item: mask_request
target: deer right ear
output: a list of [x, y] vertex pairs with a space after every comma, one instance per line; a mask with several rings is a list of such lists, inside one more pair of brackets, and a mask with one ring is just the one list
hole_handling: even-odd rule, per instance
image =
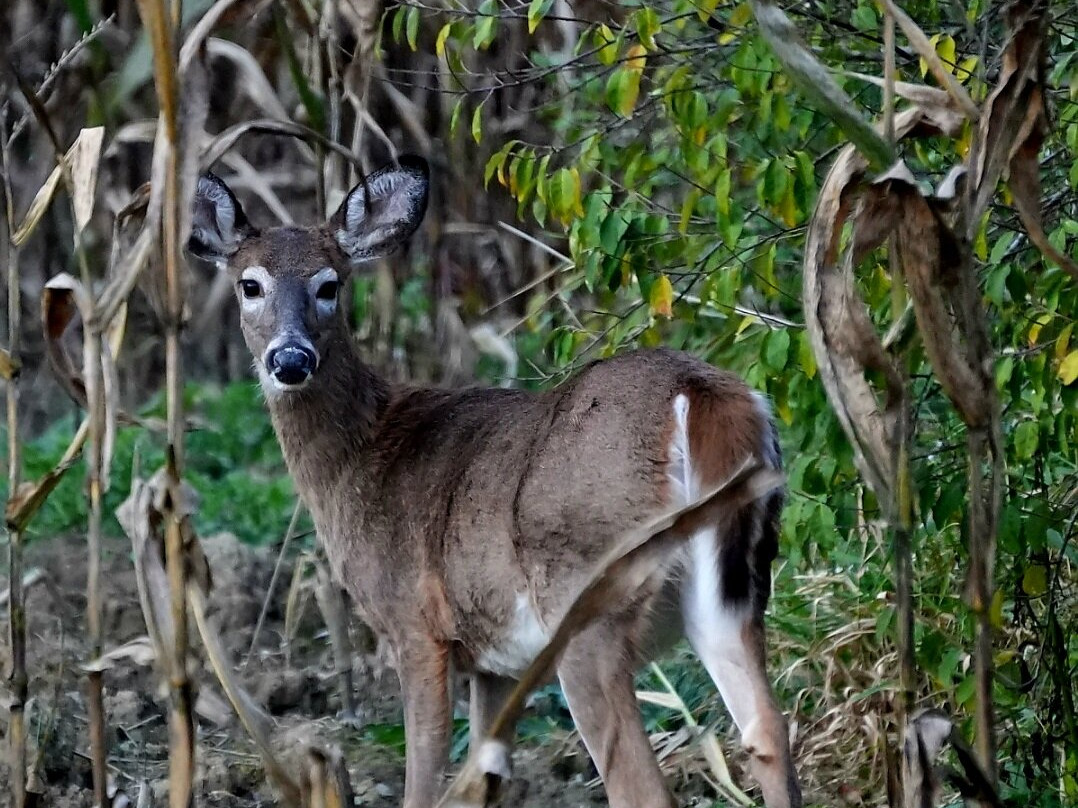
[[351, 190], [329, 222], [329, 227], [341, 249], [356, 264], [390, 254], [417, 229], [426, 211], [429, 186], [429, 168], [425, 159], [412, 155], [402, 155], [398, 161], [373, 173]]
[[192, 224], [187, 246], [189, 253], [221, 265], [238, 250], [240, 243], [253, 232], [236, 197], [224, 182], [214, 174], [208, 172], [199, 178], [192, 206]]

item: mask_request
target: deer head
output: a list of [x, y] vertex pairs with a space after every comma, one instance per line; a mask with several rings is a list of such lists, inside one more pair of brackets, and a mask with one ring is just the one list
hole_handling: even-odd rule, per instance
[[242, 329], [264, 389], [270, 396], [301, 390], [311, 382], [334, 338], [348, 330], [337, 304], [340, 290], [351, 269], [391, 253], [416, 230], [426, 210], [429, 180], [428, 163], [420, 157], [404, 156], [395, 164], [380, 169], [350, 191], [338, 209], [324, 224], [311, 227], [276, 227], [261, 231], [250, 225], [237, 198], [222, 180], [209, 172], [199, 179], [193, 204], [192, 229], [187, 246], [190, 253], [213, 262], [230, 274], [240, 306]]

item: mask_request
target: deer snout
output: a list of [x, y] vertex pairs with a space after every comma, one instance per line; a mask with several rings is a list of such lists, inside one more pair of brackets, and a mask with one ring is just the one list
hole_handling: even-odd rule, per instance
[[303, 385], [310, 377], [318, 365], [318, 358], [312, 347], [296, 343], [287, 343], [268, 349], [265, 356], [265, 365], [267, 370], [277, 382], [286, 387], [293, 387]]

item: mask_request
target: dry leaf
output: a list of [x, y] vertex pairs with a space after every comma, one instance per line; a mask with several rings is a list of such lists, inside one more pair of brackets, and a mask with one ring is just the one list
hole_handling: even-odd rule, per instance
[[[939, 123], [941, 127], [950, 130], [958, 130], [968, 113], [951, 94], [944, 90], [926, 85], [901, 81], [894, 81], [894, 88], [897, 96], [911, 102]], [[883, 88], [887, 84], [883, 78], [856, 72], [847, 72], [846, 75]]]
[[5, 508], [5, 519], [8, 529], [12, 531], [22, 531], [41, 507], [66, 473], [71, 468], [78, 456], [78, 452], [88, 433], [88, 422], [84, 422], [77, 433], [69, 450], [70, 457], [65, 456], [56, 466], [36, 481], [22, 483], [17, 489], [15, 495], [9, 498]]
[[72, 185], [72, 199], [76, 228], [81, 232], [89, 222], [94, 209], [98, 170], [100, 164], [101, 150], [104, 137], [104, 127], [95, 127], [82, 130], [65, 158], [68, 163]]
[[[82, 130], [63, 159], [71, 174], [73, 185], [73, 201], [76, 223], [80, 231], [84, 228], [92, 215], [100, 155], [104, 134], [104, 127], [95, 127]], [[31, 235], [49, 206], [62, 178], [62, 168], [57, 165], [34, 197], [26, 214], [12, 237], [15, 246], [21, 246]]]
[[354, 798], [350, 780], [343, 758], [339, 753], [329, 754], [315, 747], [310, 747], [307, 751], [301, 773], [300, 784], [303, 805], [312, 808], [351, 808], [354, 804]]
[[990, 375], [978, 369], [978, 362], [969, 347], [971, 339], [960, 316], [962, 290], [958, 280], [960, 253], [954, 234], [918, 188], [901, 178], [895, 176], [880, 187], [894, 200], [891, 215], [897, 223], [897, 249], [910, 292], [919, 331], [935, 375], [967, 425], [973, 427], [986, 426], [991, 416], [989, 386], [995, 384]]
[[148, 636], [141, 636], [109, 651], [81, 666], [82, 670], [87, 673], [100, 672], [114, 668], [118, 662], [129, 661], [138, 666], [151, 666], [155, 660], [155, 653], [153, 645]]
[[[187, 600], [203, 641], [206, 652], [220, 683], [242, 722], [261, 752], [267, 772], [280, 788], [286, 803], [299, 806], [299, 789], [275, 756], [269, 742], [269, 719], [237, 681], [233, 672], [234, 668], [219, 634], [207, 616], [207, 597], [211, 585], [208, 566], [200, 544], [190, 528], [190, 517], [197, 506], [197, 494], [189, 484], [182, 482], [173, 512], [181, 520], [181, 528], [184, 532], [184, 562], [188, 567]], [[169, 580], [166, 569], [164, 538], [164, 508], [169, 489], [166, 469], [159, 469], [149, 481], [134, 479], [130, 495], [116, 512], [117, 519], [132, 542], [139, 595], [149, 636], [158, 659], [167, 660], [171, 651], [175, 629], [172, 620]]]
[[33, 199], [25, 216], [12, 237], [12, 243], [17, 247], [21, 246], [32, 233], [50, 204], [61, 179], [61, 171], [58, 165], [52, 171]]
[[21, 362], [11, 356], [10, 352], [5, 349], [0, 349], [0, 376], [6, 380], [11, 380], [17, 377], [21, 368]]
[[50, 279], [45, 285], [42, 295], [42, 314], [47, 356], [54, 373], [70, 396], [84, 409], [87, 405], [87, 396], [81, 360], [77, 365], [72, 356], [71, 343], [76, 342], [81, 347], [83, 325], [92, 312], [92, 300], [80, 281], [65, 272]]
[[[1010, 33], [1009, 44], [1003, 55], [1003, 64], [998, 84], [986, 101], [977, 134], [972, 145], [969, 161], [971, 176], [969, 188], [969, 207], [966, 224], [971, 237], [996, 190], [999, 181], [1015, 153], [1022, 145], [1015, 135], [1023, 130], [1032, 135], [1044, 127], [1043, 110], [1044, 39], [1047, 26], [1047, 5], [1016, 3], [1006, 7]], [[1036, 119], [1035, 126], [1030, 119], [1031, 113]]]

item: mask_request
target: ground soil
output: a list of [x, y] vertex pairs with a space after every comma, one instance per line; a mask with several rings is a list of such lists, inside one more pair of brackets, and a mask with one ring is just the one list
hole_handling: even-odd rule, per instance
[[[295, 767], [311, 744], [340, 753], [346, 761], [358, 805], [387, 808], [402, 802], [404, 763], [400, 749], [370, 728], [394, 728], [402, 722], [398, 680], [393, 670], [357, 656], [354, 676], [359, 722], [339, 720], [340, 700], [330, 646], [312, 594], [286, 637], [286, 605], [293, 564], [287, 561], [253, 655], [239, 677], [275, 721], [275, 744], [288, 764]], [[92, 805], [87, 729], [86, 684], [79, 666], [87, 660], [85, 605], [86, 549], [79, 540], [36, 541], [28, 548], [27, 569], [43, 573], [27, 594], [29, 691], [28, 724], [32, 759], [37, 762], [38, 805], [71, 808]], [[105, 673], [110, 769], [115, 790], [113, 808], [136, 804], [141, 791], [152, 797], [151, 805], [167, 805], [168, 696], [151, 666], [123, 659]], [[194, 671], [199, 695], [196, 805], [244, 808], [278, 804], [272, 785], [267, 784], [257, 752], [231, 711], [196, 641], [198, 660]], [[555, 729], [521, 743], [514, 756], [515, 775], [503, 804], [526, 808], [574, 808], [607, 804], [576, 733]], [[222, 535], [203, 541], [214, 577], [213, 612], [229, 652], [237, 665], [245, 658], [272, 573], [275, 556]], [[117, 541], [107, 544], [104, 562], [104, 613], [109, 648], [146, 635], [128, 545]], [[669, 755], [663, 763], [682, 805], [712, 805], [714, 797], [691, 750]], [[6, 748], [7, 707], [0, 703], [0, 741]], [[9, 671], [7, 642], [0, 644], [0, 667]], [[0, 788], [0, 806], [7, 805], [7, 788]], [[457, 715], [466, 716], [467, 704], [459, 703]], [[9, 780], [0, 761], [0, 784]], [[8, 582], [0, 577], [0, 592]]]

